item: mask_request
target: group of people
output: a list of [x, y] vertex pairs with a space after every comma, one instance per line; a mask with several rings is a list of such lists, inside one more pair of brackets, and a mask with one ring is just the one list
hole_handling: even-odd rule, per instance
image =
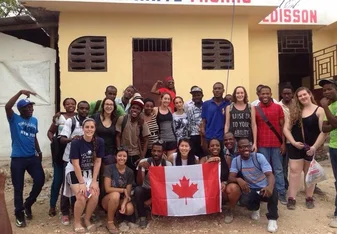
[[[278, 201], [292, 211], [296, 208], [296, 198], [301, 182], [302, 171], [306, 174], [316, 151], [325, 141], [330, 131], [330, 157], [335, 178], [337, 178], [337, 84], [333, 79], [321, 80], [319, 84], [323, 89], [324, 98], [320, 101], [321, 107], [317, 105], [309, 88], [300, 87], [295, 92], [290, 85], [283, 86], [281, 92], [282, 100], [279, 102], [272, 98], [272, 91], [269, 86], [260, 85], [256, 88], [257, 100], [249, 104], [247, 90], [242, 86], [235, 87], [232, 95], [224, 95], [224, 85], [217, 81], [213, 86], [213, 98], [203, 102], [203, 90], [197, 86], [190, 87], [191, 100], [184, 102], [183, 98], [176, 95], [173, 77], [167, 77], [164, 82], [158, 81], [153, 86], [151, 92], [158, 95], [158, 100], [142, 97], [133, 85], [125, 89], [121, 98], [117, 98], [117, 88], [111, 85], [106, 88], [104, 99], [92, 102], [82, 101], [78, 102], [73, 98], [66, 98], [63, 102], [64, 112], [55, 113], [47, 135], [50, 140], [54, 171], [51, 189], [49, 216], [55, 216], [57, 202], [61, 190], [61, 223], [69, 226], [71, 210], [74, 217], [73, 224], [75, 233], [83, 233], [96, 230], [93, 215], [98, 206], [105, 210], [107, 214], [106, 228], [109, 233], [118, 233], [126, 230], [134, 225], [138, 216], [140, 229], [147, 227], [147, 212], [151, 206], [151, 187], [148, 169], [154, 166], [185, 166], [206, 163], [220, 163], [221, 167], [220, 181], [223, 202], [227, 204], [224, 222], [229, 224], [234, 220], [233, 210], [238, 203], [252, 211], [251, 218], [257, 221], [260, 217], [260, 201], [268, 202], [268, 232], [277, 232]], [[41, 162], [42, 156], [36, 136], [38, 132], [38, 120], [32, 116], [34, 103], [26, 98], [36, 94], [26, 90], [22, 90], [9, 100], [5, 107], [12, 137], [11, 173], [14, 190], [14, 198], [16, 226], [25, 227], [26, 221], [33, 218], [32, 207], [44, 184], [44, 174]], [[23, 202], [24, 174], [26, 170], [33, 177], [33, 188], [27, 199]], [[305, 188], [305, 205], [309, 210], [315, 207], [313, 196], [315, 185]], [[336, 211], [329, 226], [337, 228], [337, 198]], [[18, 115], [12, 109], [22, 94], [28, 97], [17, 102]], [[117, 227], [116, 219], [123, 221]]]

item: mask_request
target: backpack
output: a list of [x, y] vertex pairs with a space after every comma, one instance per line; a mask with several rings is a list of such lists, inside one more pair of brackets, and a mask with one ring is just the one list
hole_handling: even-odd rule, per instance
[[[257, 157], [257, 153], [253, 153], [252, 158], [253, 163], [255, 168], [259, 169], [261, 171], [262, 169]], [[239, 173], [240, 171], [241, 173], [242, 167], [242, 161], [241, 156], [236, 156], [234, 160], [236, 160], [236, 165]]]
[[[60, 139], [58, 136], [58, 130], [54, 136], [53, 136], [50, 147], [51, 147], [52, 161], [59, 165], [63, 165], [63, 155], [67, 144], [61, 144]], [[72, 123], [71, 127], [71, 131], [70, 135], [72, 134], [75, 129], [76, 125], [76, 120], [74, 115], [72, 118], [71, 116]]]

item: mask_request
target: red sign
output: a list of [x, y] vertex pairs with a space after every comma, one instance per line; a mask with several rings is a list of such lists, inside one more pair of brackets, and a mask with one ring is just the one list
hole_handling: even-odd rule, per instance
[[234, 3], [241, 4], [239, 3], [250, 4], [251, 2], [251, 0], [191, 0], [192, 3], [198, 2], [203, 3]]
[[316, 10], [296, 9], [291, 9], [287, 8], [285, 9], [279, 8], [275, 10], [268, 16], [262, 21], [265, 23], [269, 23], [288, 24], [292, 24], [290, 23], [297, 24], [313, 24], [317, 23], [317, 12]]

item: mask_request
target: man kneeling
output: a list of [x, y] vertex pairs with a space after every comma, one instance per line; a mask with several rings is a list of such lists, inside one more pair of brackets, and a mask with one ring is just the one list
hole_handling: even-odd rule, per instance
[[150, 158], [143, 159], [140, 161], [138, 166], [137, 181], [140, 186], [136, 187], [135, 192], [135, 197], [138, 214], [140, 221], [139, 225], [142, 229], [147, 227], [146, 213], [145, 206], [144, 202], [151, 198], [151, 191], [150, 180], [148, 172], [149, 167], [154, 166], [172, 166], [171, 162], [167, 161], [162, 158], [164, 150], [163, 144], [159, 141], [153, 143], [151, 153], [152, 157]]
[[247, 206], [249, 210], [253, 211], [251, 218], [257, 221], [260, 217], [260, 202], [263, 201], [267, 202], [268, 213], [266, 215], [268, 220], [269, 220], [267, 228], [269, 232], [276, 232], [278, 228], [277, 224], [278, 214], [278, 196], [276, 190], [274, 190], [275, 179], [270, 165], [263, 155], [259, 153], [252, 153], [252, 147], [248, 139], [244, 138], [238, 141], [238, 151], [239, 155], [232, 162], [228, 181], [238, 183], [243, 193], [242, 194], [240, 202]]

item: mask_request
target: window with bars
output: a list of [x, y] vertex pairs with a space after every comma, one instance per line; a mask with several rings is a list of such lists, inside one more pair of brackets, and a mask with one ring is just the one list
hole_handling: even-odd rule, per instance
[[147, 38], [141, 38], [139, 39], [133, 39], [133, 51], [136, 52], [171, 52], [172, 50], [172, 40], [170, 39]]
[[202, 39], [202, 69], [205, 70], [219, 70], [234, 69], [234, 49], [232, 44], [230, 41], [223, 39]]
[[68, 70], [75, 72], [102, 72], [107, 71], [107, 56], [106, 41], [106, 37], [102, 36], [85, 36], [76, 39], [71, 43], [68, 49]]

